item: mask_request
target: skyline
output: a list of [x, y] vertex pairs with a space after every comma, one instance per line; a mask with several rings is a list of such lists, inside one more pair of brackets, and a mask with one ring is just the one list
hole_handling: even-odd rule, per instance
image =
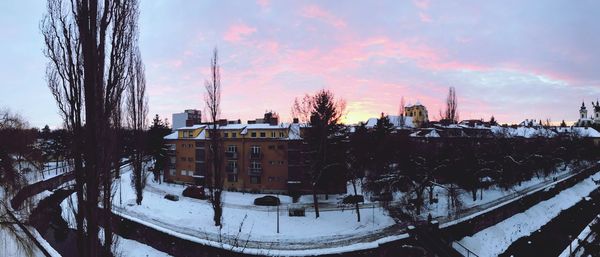
[[[436, 120], [450, 85], [456, 88], [461, 119], [489, 119], [493, 114], [500, 123], [517, 123], [525, 119], [550, 119], [554, 122], [577, 120], [582, 99], [588, 105], [600, 97], [600, 74], [594, 71], [599, 59], [600, 25], [593, 15], [600, 3], [591, 1], [565, 2], [557, 1], [501, 1], [463, 4], [422, 1], [377, 1], [369, 4], [353, 1], [340, 5], [333, 2], [250, 1], [224, 2], [142, 1], [140, 11], [140, 46], [145, 65], [149, 98], [149, 120], [156, 114], [171, 119], [171, 114], [188, 109], [204, 110], [203, 95], [212, 49], [218, 47], [221, 61], [223, 93], [222, 100], [222, 118], [247, 120], [261, 117], [265, 110], [277, 111], [285, 121], [290, 119], [291, 104], [295, 98], [326, 88], [347, 101], [348, 123], [366, 120], [383, 112], [396, 116], [402, 95], [408, 104], [418, 101], [427, 106], [431, 119]], [[0, 31], [4, 36], [0, 41], [4, 61], [0, 65], [0, 76], [3, 80], [0, 105], [21, 114], [35, 127], [60, 126], [61, 122], [56, 105], [45, 83], [44, 76], [46, 60], [42, 53], [42, 38], [38, 25], [45, 11], [45, 1], [0, 2]]]

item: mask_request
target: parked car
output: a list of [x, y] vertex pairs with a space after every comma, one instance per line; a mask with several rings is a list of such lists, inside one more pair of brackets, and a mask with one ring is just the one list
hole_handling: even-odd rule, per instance
[[194, 198], [204, 200], [208, 198], [208, 196], [206, 195], [204, 187], [198, 186], [187, 186], [183, 191], [182, 195], [186, 197]]
[[280, 204], [280, 200], [276, 197], [274, 196], [268, 195], [266, 196], [260, 197], [255, 199], [254, 201], [254, 205], [265, 206], [276, 206]]
[[166, 199], [173, 201], [179, 201], [179, 196], [171, 194], [167, 194], [163, 197]]
[[354, 204], [358, 202], [364, 202], [364, 198], [363, 195], [348, 195], [344, 197], [342, 201], [343, 204]]

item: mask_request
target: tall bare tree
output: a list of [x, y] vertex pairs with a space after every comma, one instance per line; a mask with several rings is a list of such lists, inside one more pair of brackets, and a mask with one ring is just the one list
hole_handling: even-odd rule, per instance
[[449, 92], [446, 101], [446, 108], [444, 112], [439, 114], [442, 119], [443, 119], [448, 121], [454, 124], [458, 123], [459, 117], [458, 109], [457, 106], [458, 104], [456, 95], [456, 91], [454, 87], [449, 87]]
[[131, 183], [136, 193], [136, 204], [141, 205], [143, 198], [143, 190], [146, 184], [147, 177], [147, 173], [144, 169], [143, 163], [145, 147], [145, 131], [147, 128], [147, 116], [148, 110], [147, 97], [145, 93], [146, 89], [145, 70], [139, 51], [134, 51], [131, 56], [131, 64], [129, 68], [129, 84], [127, 90], [127, 122], [129, 127], [133, 132], [134, 142], [130, 160], [133, 168], [132, 180]]
[[210, 175], [208, 179], [209, 199], [214, 212], [214, 216], [213, 218], [215, 225], [221, 227], [222, 223], [223, 206], [222, 205], [222, 193], [224, 181], [221, 172], [222, 148], [222, 140], [219, 131], [218, 125], [221, 109], [220, 104], [221, 92], [220, 69], [218, 62], [218, 52], [215, 47], [210, 63], [210, 78], [205, 81], [205, 102], [211, 124], [208, 129], [210, 139], [209, 158], [212, 167]]
[[406, 124], [405, 117], [405, 100], [403, 96], [402, 95], [401, 99], [399, 111], [399, 123], [398, 125], [402, 128], [404, 128]]
[[[100, 246], [98, 235], [100, 221], [97, 210], [101, 188], [103, 193], [104, 210], [110, 214], [112, 196], [111, 191], [112, 177], [110, 172], [115, 152], [108, 138], [112, 135], [111, 126], [121, 125], [113, 122], [113, 117], [120, 109], [121, 96], [126, 86], [126, 71], [129, 64], [128, 57], [137, 38], [138, 1], [105, 0], [100, 2], [96, 0], [47, 0], [47, 13], [40, 24], [45, 44], [44, 52], [49, 61], [46, 72], [48, 85], [56, 101], [65, 124], [72, 137], [70, 156], [74, 161], [78, 204], [76, 212], [78, 256], [111, 255], [112, 234], [108, 229], [105, 237], [104, 248]], [[104, 222], [105, 228], [111, 228], [110, 215], [105, 215], [109, 217]]]

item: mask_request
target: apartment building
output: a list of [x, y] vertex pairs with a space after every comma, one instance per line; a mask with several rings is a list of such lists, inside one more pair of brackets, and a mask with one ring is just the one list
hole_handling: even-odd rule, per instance
[[[248, 124], [243, 124], [239, 121], [220, 120], [218, 124], [218, 130], [221, 141], [221, 169], [224, 180], [224, 189], [234, 191], [265, 192], [273, 193], [277, 192], [284, 193], [306, 191], [310, 190], [306, 166], [302, 158], [302, 125], [298, 123], [278, 123], [278, 117], [268, 112], [264, 118], [248, 121]], [[208, 181], [212, 166], [209, 161], [210, 157], [207, 150], [210, 145], [209, 123], [184, 127], [165, 137], [168, 150], [168, 164], [165, 171], [165, 180], [169, 182], [203, 185]]]

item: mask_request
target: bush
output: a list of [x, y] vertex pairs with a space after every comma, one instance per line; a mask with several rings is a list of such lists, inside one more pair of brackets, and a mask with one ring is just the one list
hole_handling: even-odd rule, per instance
[[172, 201], [179, 201], [179, 196], [171, 194], [166, 194], [164, 198]]
[[203, 187], [199, 186], [189, 186], [184, 189], [182, 194], [183, 196], [192, 198], [204, 200], [208, 198]]
[[363, 195], [347, 195], [349, 196], [345, 196], [342, 201], [343, 204], [354, 204], [358, 202], [360, 203], [364, 202], [364, 198]]
[[303, 207], [297, 206], [295, 207], [290, 207], [288, 211], [288, 213], [290, 217], [297, 216], [305, 216], [305, 208]]
[[274, 196], [269, 195], [258, 198], [257, 197], [254, 201], [254, 205], [265, 206], [276, 206], [280, 204], [280, 200], [276, 197]]

